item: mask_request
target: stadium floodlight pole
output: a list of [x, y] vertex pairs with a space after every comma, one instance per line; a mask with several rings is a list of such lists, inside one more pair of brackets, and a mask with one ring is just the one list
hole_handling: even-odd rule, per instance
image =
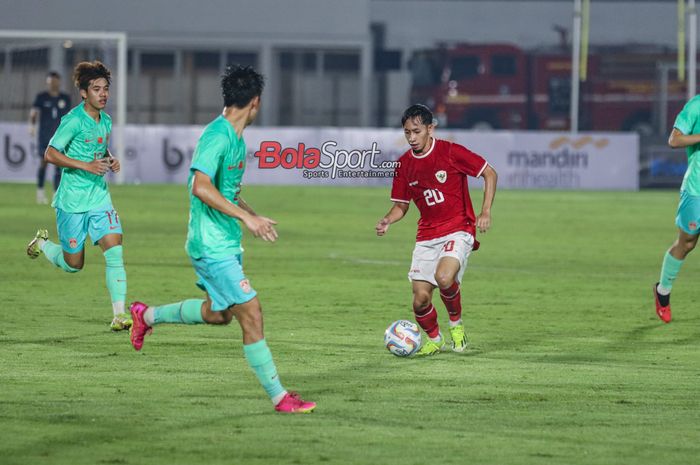
[[0, 38], [71, 40], [112, 40], [117, 42], [117, 98], [116, 107], [117, 111], [116, 120], [117, 130], [114, 137], [115, 151], [120, 160], [122, 168], [116, 175], [116, 182], [121, 185], [124, 181], [125, 165], [125, 156], [126, 150], [124, 129], [126, 124], [127, 78], [127, 34], [123, 32], [104, 32], [70, 31], [28, 30], [6, 30], [0, 30]]
[[[117, 60], [118, 67], [117, 92], [117, 123], [118, 131], [115, 138], [118, 157], [122, 165], [126, 165], [126, 140], [125, 133], [127, 114], [127, 77], [128, 73], [127, 58], [127, 38], [126, 33], [121, 33], [118, 41]], [[125, 179], [125, 170], [122, 168], [116, 175], [116, 180], [117, 184], [123, 184]]]
[[657, 77], [659, 85], [658, 110], [658, 133], [663, 134], [667, 131], [668, 117], [669, 84], [669, 73], [673, 70], [678, 70], [677, 66], [672, 64], [660, 62], [657, 65]]
[[677, 77], [679, 82], [685, 81], [685, 71], [686, 25], [685, 0], [678, 0], [677, 7], [677, 19], [678, 23], [677, 42]]
[[590, 13], [590, 0], [583, 0], [582, 5], [581, 34], [580, 57], [580, 70], [579, 74], [581, 83], [587, 81], [588, 56]]
[[688, 95], [688, 100], [694, 97], [696, 93], [697, 43], [697, 13], [695, 4], [695, 0], [688, 0], [688, 7], [687, 9], [688, 15], [688, 85], [687, 89]]
[[580, 62], [581, 30], [582, 6], [582, 0], [574, 0], [573, 28], [572, 45], [572, 59], [571, 82], [570, 105], [570, 132], [575, 135], [578, 131], [579, 100], [580, 74], [579, 68]]

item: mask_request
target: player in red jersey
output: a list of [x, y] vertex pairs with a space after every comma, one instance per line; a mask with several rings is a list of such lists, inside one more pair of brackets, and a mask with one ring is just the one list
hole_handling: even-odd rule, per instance
[[[433, 290], [437, 287], [448, 312], [453, 351], [462, 352], [466, 347], [467, 341], [462, 321], [460, 286], [470, 252], [480, 247], [475, 238], [476, 231], [485, 232], [491, 227], [490, 211], [496, 191], [497, 174], [485, 159], [458, 144], [433, 138], [435, 124], [432, 113], [425, 105], [413, 105], [404, 112], [402, 122], [405, 136], [411, 148], [399, 158], [391, 192], [392, 208], [376, 225], [377, 236], [384, 236], [390, 225], [402, 219], [407, 212], [411, 199], [420, 211], [416, 243], [408, 276], [412, 283], [413, 297], [413, 309], [417, 322], [430, 338], [416, 354], [431, 355], [439, 353], [445, 344], [439, 328], [436, 310], [432, 303]], [[484, 196], [480, 215], [475, 216], [469, 193], [467, 176], [484, 177]]]

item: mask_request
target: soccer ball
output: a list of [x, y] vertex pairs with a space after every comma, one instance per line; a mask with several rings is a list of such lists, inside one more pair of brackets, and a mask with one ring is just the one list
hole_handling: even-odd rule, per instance
[[393, 354], [397, 356], [404, 357], [414, 354], [421, 346], [421, 334], [417, 325], [411, 321], [405, 320], [399, 320], [392, 323], [386, 330], [384, 336], [384, 343], [387, 349]]

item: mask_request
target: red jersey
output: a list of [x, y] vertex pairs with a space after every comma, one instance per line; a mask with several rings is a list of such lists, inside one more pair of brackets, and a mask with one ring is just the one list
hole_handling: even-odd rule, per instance
[[483, 158], [458, 144], [433, 138], [432, 146], [425, 154], [417, 155], [410, 149], [398, 159], [400, 163], [395, 172], [391, 194], [391, 201], [408, 203], [413, 200], [420, 212], [416, 241], [423, 241], [435, 239], [456, 232], [467, 232], [476, 237], [475, 216], [468, 188], [467, 176], [479, 177], [489, 163]]

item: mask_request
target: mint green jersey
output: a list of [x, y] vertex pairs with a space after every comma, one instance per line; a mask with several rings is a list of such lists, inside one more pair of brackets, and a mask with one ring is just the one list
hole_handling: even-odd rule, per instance
[[[688, 166], [680, 189], [694, 196], [700, 196], [700, 144], [696, 144], [691, 146], [686, 147], [686, 151], [688, 159]], [[700, 134], [700, 96], [696, 96], [688, 101], [675, 120], [674, 127], [685, 135]]]
[[[96, 122], [84, 109], [84, 103], [80, 103], [62, 118], [59, 126], [49, 143], [51, 147], [71, 158], [89, 163], [96, 159], [102, 158], [106, 156], [112, 125], [111, 117], [104, 112], [100, 110], [100, 121]], [[80, 169], [68, 168], [62, 168], [62, 178], [52, 203], [52, 207], [61, 209], [70, 213], [77, 213], [86, 212], [111, 203], [111, 199], [104, 176], [96, 175]]]
[[211, 178], [212, 183], [226, 199], [237, 205], [241, 182], [245, 168], [246, 147], [243, 139], [238, 137], [233, 127], [223, 116], [219, 116], [206, 127], [199, 139], [192, 160], [188, 182], [188, 188], [190, 195], [190, 214], [186, 247], [187, 253], [193, 258], [198, 259], [203, 257], [219, 259], [242, 253], [241, 240], [241, 229], [238, 220], [222, 213], [208, 206], [191, 193], [195, 171], [200, 171]]

